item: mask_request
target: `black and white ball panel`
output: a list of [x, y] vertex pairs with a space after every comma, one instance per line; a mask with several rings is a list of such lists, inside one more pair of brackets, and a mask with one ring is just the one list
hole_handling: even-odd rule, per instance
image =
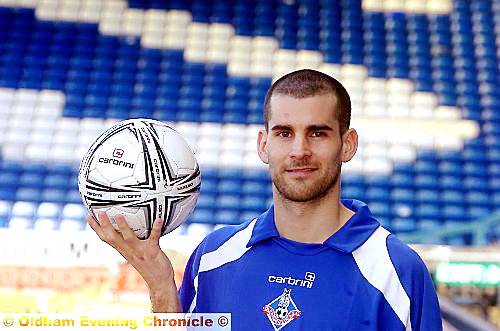
[[172, 128], [162, 122], [146, 119], [134, 119], [120, 122], [100, 135], [82, 160], [79, 178], [79, 188], [84, 203], [91, 212], [105, 211], [111, 219], [117, 214], [124, 214], [130, 226], [138, 237], [145, 238], [149, 236], [153, 220], [160, 217], [165, 220], [162, 234], [168, 233], [184, 222], [194, 208], [199, 194], [201, 179], [199, 168], [193, 152], [181, 135]]

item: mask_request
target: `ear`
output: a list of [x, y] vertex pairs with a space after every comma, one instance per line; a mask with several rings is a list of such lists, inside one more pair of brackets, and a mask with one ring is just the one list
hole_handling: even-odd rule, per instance
[[269, 160], [267, 150], [267, 138], [268, 132], [264, 129], [260, 129], [258, 135], [257, 148], [259, 157], [265, 164], [269, 164]]
[[355, 154], [357, 150], [358, 144], [358, 135], [355, 129], [351, 128], [350, 128], [343, 134], [342, 139], [342, 143], [341, 160], [342, 162], [346, 162], [350, 161]]

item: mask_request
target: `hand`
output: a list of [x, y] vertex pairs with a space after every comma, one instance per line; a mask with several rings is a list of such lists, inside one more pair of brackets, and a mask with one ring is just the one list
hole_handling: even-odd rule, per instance
[[[138, 239], [128, 225], [123, 215], [116, 215], [115, 218], [120, 232], [116, 231], [112, 225], [107, 214], [99, 211], [98, 215], [99, 223], [93, 216], [89, 215], [85, 218], [90, 226], [97, 234], [101, 240], [107, 243], [118, 251], [139, 273], [143, 278], [148, 286], [150, 291], [150, 296], [155, 310], [180, 311], [180, 306], [174, 279], [174, 271], [170, 261], [159, 245], [159, 240], [163, 221], [160, 219], [156, 219], [153, 224], [152, 230], [148, 239], [142, 240]], [[164, 307], [155, 309], [155, 304]]]

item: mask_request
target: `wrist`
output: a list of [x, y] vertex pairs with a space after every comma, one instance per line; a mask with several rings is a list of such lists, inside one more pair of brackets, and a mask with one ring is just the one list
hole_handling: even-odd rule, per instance
[[151, 302], [151, 308], [152, 312], [158, 313], [171, 312], [181, 312], [180, 304], [177, 289], [173, 281], [160, 287], [149, 287], [149, 294]]
[[160, 295], [164, 295], [173, 292], [177, 292], [177, 288], [176, 286], [174, 277], [170, 277], [162, 277], [162, 279], [155, 278], [154, 281], [146, 281], [146, 284], [148, 288], [150, 296], [153, 295], [157, 296]]

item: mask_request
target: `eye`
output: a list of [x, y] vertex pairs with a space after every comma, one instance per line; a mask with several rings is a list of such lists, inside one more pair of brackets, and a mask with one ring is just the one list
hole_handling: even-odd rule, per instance
[[323, 131], [313, 131], [311, 134], [312, 137], [322, 137], [326, 136], [326, 133]]
[[290, 137], [291, 133], [290, 135], [290, 132], [286, 131], [281, 131], [277, 133], [277, 136], [284, 138], [286, 138]]

